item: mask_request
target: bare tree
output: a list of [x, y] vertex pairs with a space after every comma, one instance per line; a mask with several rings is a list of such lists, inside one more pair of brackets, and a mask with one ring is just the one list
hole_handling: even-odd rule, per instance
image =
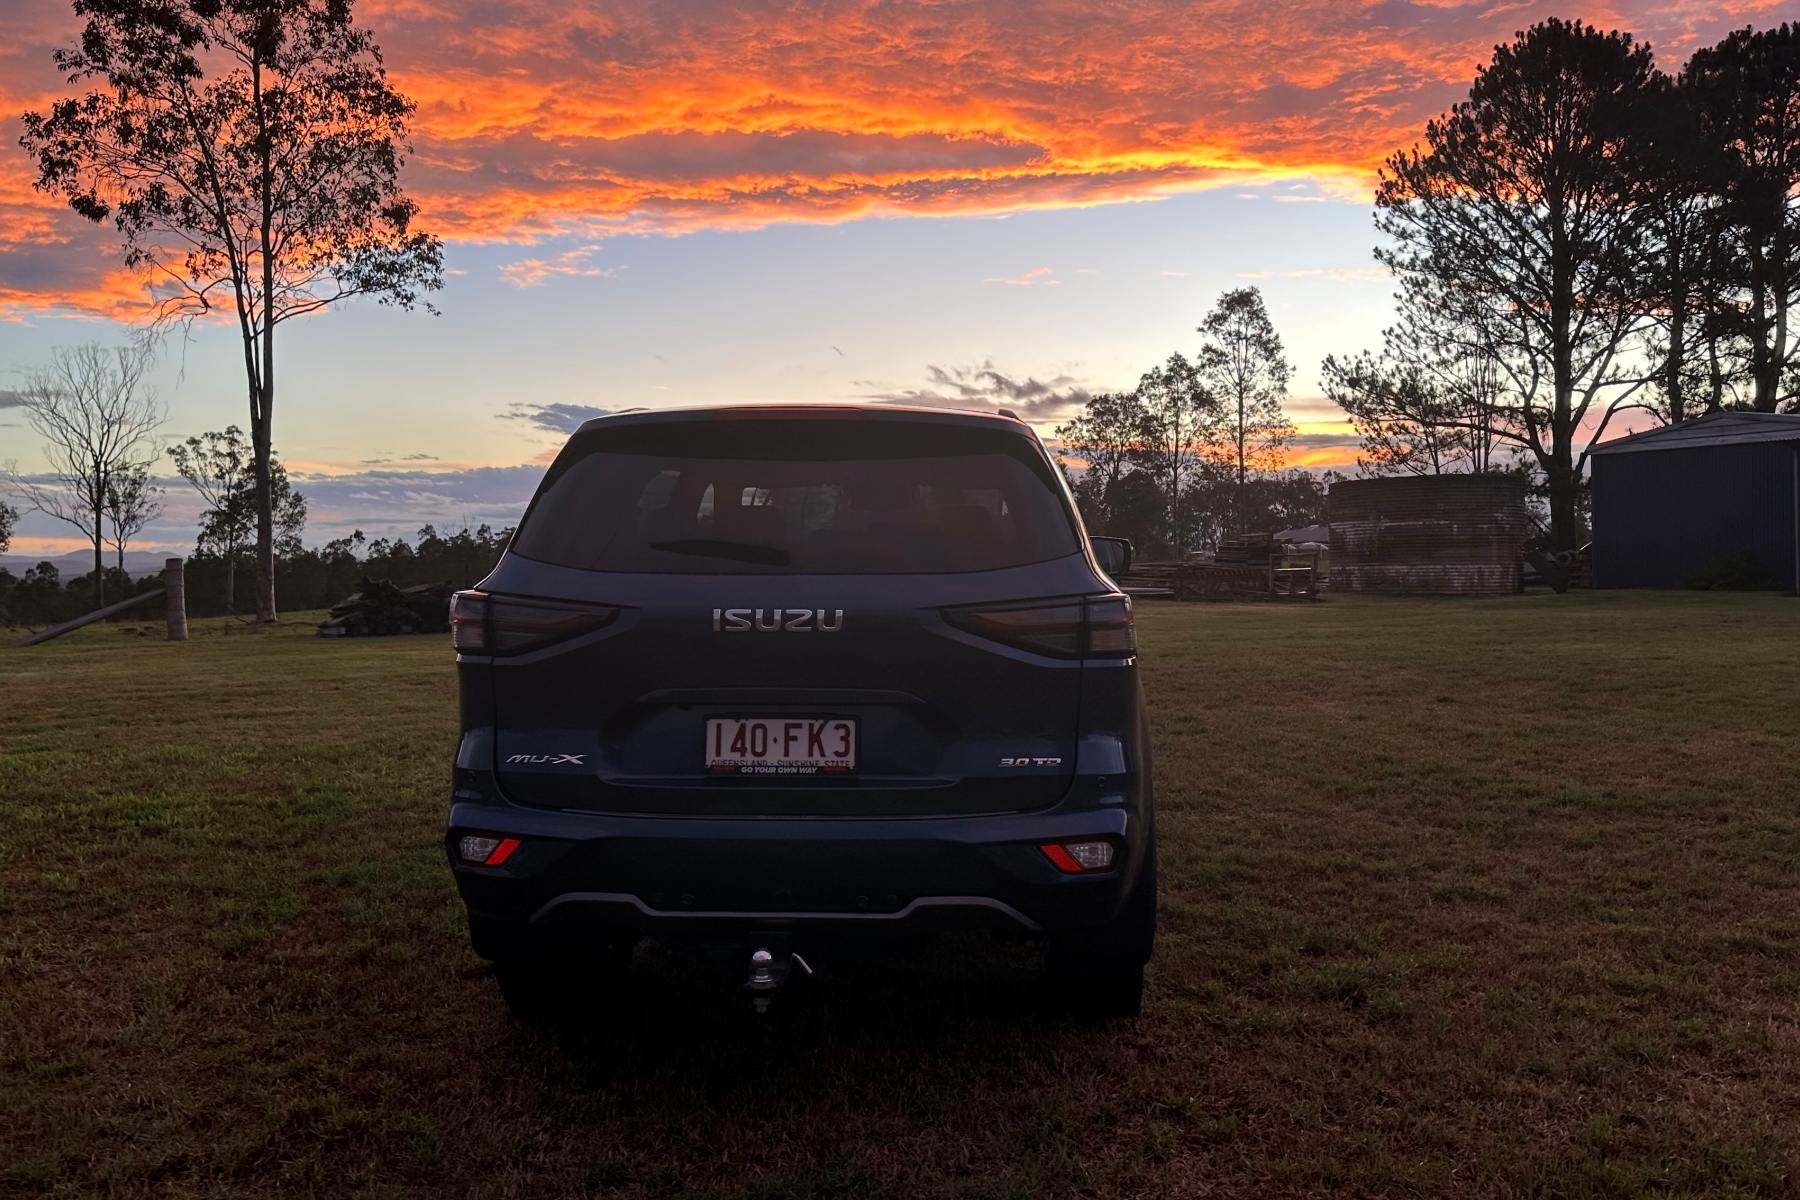
[[105, 516], [108, 529], [107, 540], [116, 549], [118, 570], [124, 571], [127, 545], [162, 511], [162, 489], [155, 484], [149, 472], [149, 461], [135, 465], [113, 477], [108, 486], [105, 501]]
[[1197, 329], [1205, 340], [1196, 364], [1199, 378], [1220, 408], [1225, 441], [1212, 449], [1214, 460], [1233, 473], [1233, 525], [1239, 536], [1244, 533], [1245, 495], [1249, 473], [1278, 470], [1296, 430], [1281, 411], [1292, 372], [1259, 290], [1253, 287], [1227, 291]]
[[92, 344], [54, 351], [50, 365], [30, 375], [20, 393], [28, 424], [44, 439], [42, 451], [50, 469], [44, 474], [25, 475], [12, 463], [7, 470], [13, 488], [31, 509], [78, 528], [93, 548], [96, 607], [104, 605], [103, 549], [108, 498], [120, 478], [143, 468], [151, 451], [151, 441], [165, 414], [144, 381], [151, 361], [148, 348], [140, 345], [110, 348]]
[[36, 158], [38, 188], [64, 196], [75, 212], [96, 222], [112, 219], [124, 244], [126, 261], [162, 286], [161, 317], [201, 317], [223, 304], [234, 315], [242, 342], [257, 500], [257, 620], [274, 622], [275, 507], [270, 461], [276, 374], [275, 329], [285, 322], [362, 294], [408, 309], [442, 284], [441, 243], [412, 227], [417, 208], [397, 182], [414, 104], [390, 87], [372, 34], [353, 25], [350, 0], [79, 0], [76, 11], [87, 19], [78, 45], [55, 52], [55, 63], [71, 82], [95, 81], [97, 90], [24, 115], [22, 144]]

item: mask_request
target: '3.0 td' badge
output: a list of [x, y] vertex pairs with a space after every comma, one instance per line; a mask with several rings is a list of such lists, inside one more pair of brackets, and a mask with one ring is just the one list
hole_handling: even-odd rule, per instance
[[711, 611], [714, 632], [804, 632], [835, 633], [843, 628], [844, 611], [840, 608], [832, 610], [805, 608], [716, 608]]

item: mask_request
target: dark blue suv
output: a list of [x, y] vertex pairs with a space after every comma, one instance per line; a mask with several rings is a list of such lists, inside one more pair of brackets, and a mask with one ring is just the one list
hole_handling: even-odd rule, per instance
[[1129, 599], [1110, 578], [1130, 556], [1124, 542], [1086, 537], [1060, 470], [1029, 426], [1013, 416], [881, 405], [783, 405], [624, 413], [587, 422], [547, 473], [504, 557], [484, 581], [452, 602], [462, 724], [446, 844], [478, 954], [489, 960], [514, 1011], [539, 1015], [568, 1002], [597, 967], [623, 962], [638, 937], [732, 945], [750, 955], [748, 987], [767, 991], [832, 940], [938, 928], [987, 927], [1043, 940], [1050, 978], [1090, 1013], [1136, 1014], [1154, 935], [1156, 859], [1149, 745]]

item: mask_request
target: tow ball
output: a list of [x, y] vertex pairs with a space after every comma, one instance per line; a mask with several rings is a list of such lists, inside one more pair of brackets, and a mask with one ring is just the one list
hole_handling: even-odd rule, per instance
[[748, 977], [744, 986], [751, 995], [756, 1012], [766, 1013], [774, 994], [786, 985], [796, 967], [803, 975], [810, 976], [815, 972], [800, 954], [788, 950], [778, 954], [765, 947], [760, 947], [751, 954]]

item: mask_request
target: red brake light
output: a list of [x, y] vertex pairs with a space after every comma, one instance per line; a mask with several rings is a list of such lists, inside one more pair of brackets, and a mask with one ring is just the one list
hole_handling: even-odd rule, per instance
[[495, 867], [503, 865], [521, 847], [520, 839], [495, 835], [472, 834], [461, 837], [459, 844], [459, 852], [463, 861], [468, 864]]
[[1112, 842], [1100, 838], [1060, 843], [1046, 843], [1039, 846], [1040, 850], [1058, 870], [1065, 874], [1079, 874], [1109, 870], [1114, 866], [1116, 850]]
[[1135, 635], [1130, 598], [1123, 595], [1108, 595], [1043, 603], [971, 606], [944, 610], [945, 619], [952, 625], [984, 637], [1029, 650], [1063, 658], [1100, 657], [1128, 657], [1136, 653]]
[[573, 606], [496, 597], [475, 591], [463, 591], [452, 596], [450, 614], [453, 644], [458, 653], [480, 655], [505, 655], [521, 653], [607, 625], [616, 618], [619, 609], [602, 606]]

